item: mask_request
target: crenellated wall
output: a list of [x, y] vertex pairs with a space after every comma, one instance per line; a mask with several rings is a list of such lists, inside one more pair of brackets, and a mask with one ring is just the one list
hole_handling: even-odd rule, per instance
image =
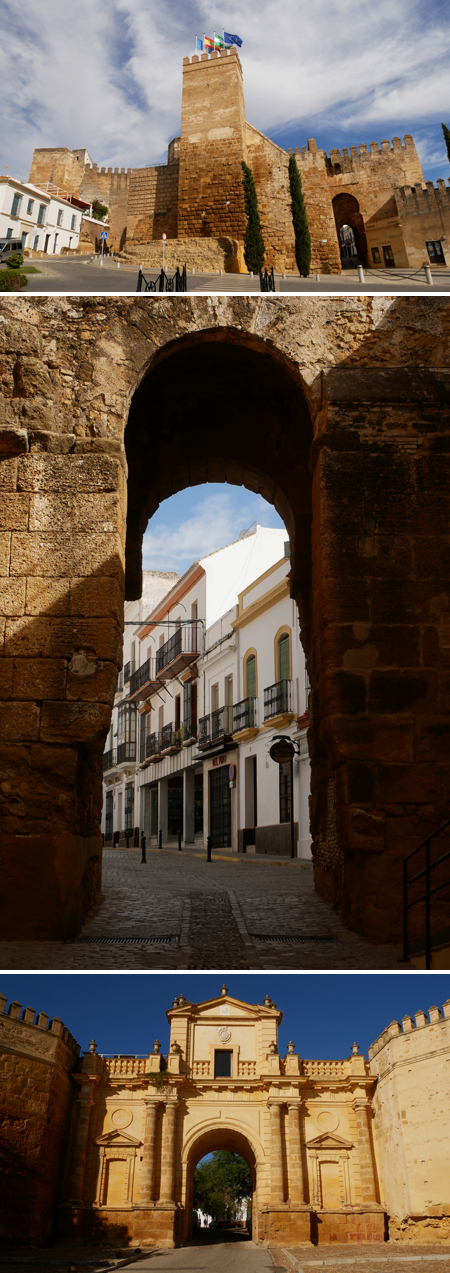
[[383, 1201], [389, 1216], [390, 1240], [425, 1242], [450, 1239], [450, 1177], [448, 1169], [448, 1154], [450, 1139], [449, 1079], [450, 1075], [450, 1000], [446, 1000], [441, 1011], [436, 1005], [430, 1008], [428, 1014], [421, 1010], [415, 1013], [415, 1018], [405, 1014], [401, 1022], [393, 1021], [369, 1049], [369, 1072], [378, 1080], [373, 1100], [378, 1160]]

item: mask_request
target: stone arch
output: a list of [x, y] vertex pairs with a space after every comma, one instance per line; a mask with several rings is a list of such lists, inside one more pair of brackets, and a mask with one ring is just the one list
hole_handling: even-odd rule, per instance
[[342, 249], [341, 232], [344, 226], [350, 226], [353, 232], [358, 253], [356, 261], [367, 265], [368, 257], [367, 241], [363, 217], [360, 210], [360, 206], [356, 197], [346, 192], [342, 192], [334, 197], [332, 201], [338, 239], [341, 247], [341, 262], [345, 265]]
[[258, 1241], [260, 1227], [259, 1214], [262, 1203], [263, 1186], [259, 1177], [262, 1169], [265, 1165], [265, 1156], [263, 1147], [258, 1137], [236, 1121], [228, 1118], [224, 1121], [217, 1119], [208, 1120], [188, 1134], [183, 1145], [181, 1157], [183, 1176], [184, 1228], [181, 1239], [183, 1244], [188, 1240], [191, 1233], [193, 1186], [195, 1168], [203, 1157], [214, 1150], [227, 1149], [239, 1154], [249, 1165], [252, 1175], [252, 1191], [253, 1239]]

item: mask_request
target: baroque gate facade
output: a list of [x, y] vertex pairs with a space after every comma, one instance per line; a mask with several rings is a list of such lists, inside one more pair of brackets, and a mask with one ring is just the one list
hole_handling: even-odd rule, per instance
[[0, 301], [3, 389], [0, 424], [2, 709], [0, 723], [3, 937], [44, 939], [73, 936], [99, 895], [101, 878], [100, 824], [102, 757], [122, 655], [123, 600], [141, 595], [142, 538], [148, 519], [165, 497], [208, 480], [241, 483], [273, 503], [287, 526], [291, 547], [290, 595], [296, 599], [310, 682], [311, 823], [316, 889], [336, 906], [350, 925], [378, 941], [399, 939], [402, 858], [450, 815], [449, 690], [448, 668], [450, 597], [447, 539], [449, 511], [449, 304], [446, 298], [345, 297], [341, 298], [13, 298]]

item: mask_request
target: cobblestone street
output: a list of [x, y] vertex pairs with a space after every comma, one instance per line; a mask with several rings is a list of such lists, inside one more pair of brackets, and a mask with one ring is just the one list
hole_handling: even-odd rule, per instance
[[204, 855], [149, 850], [146, 865], [142, 865], [140, 850], [105, 850], [103, 874], [103, 903], [82, 931], [83, 941], [61, 942], [0, 943], [0, 967], [15, 969], [158, 969], [330, 970], [385, 969], [404, 970], [400, 948], [373, 945], [346, 929], [329, 905], [314, 893], [312, 867], [300, 862], [218, 858], [207, 864]]

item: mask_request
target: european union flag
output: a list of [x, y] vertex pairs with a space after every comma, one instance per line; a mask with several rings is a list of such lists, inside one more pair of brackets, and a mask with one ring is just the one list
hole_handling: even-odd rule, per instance
[[224, 32], [224, 42], [229, 45], [234, 44], [241, 48], [242, 43], [242, 39], [237, 35], [235, 35]]

